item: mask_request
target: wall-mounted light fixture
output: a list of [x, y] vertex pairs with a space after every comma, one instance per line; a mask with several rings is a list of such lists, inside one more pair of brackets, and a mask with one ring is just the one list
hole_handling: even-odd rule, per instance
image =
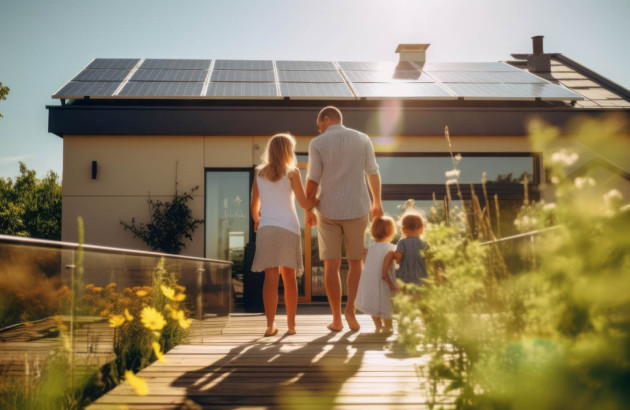
[[96, 179], [97, 175], [97, 161], [92, 161], [91, 174], [92, 179]]

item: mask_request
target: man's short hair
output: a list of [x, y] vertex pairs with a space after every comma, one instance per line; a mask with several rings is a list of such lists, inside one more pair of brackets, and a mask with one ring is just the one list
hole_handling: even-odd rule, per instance
[[321, 121], [326, 117], [330, 118], [330, 120], [335, 121], [342, 122], [342, 115], [341, 111], [337, 108], [333, 106], [327, 106], [320, 111], [318, 115], [318, 121]]

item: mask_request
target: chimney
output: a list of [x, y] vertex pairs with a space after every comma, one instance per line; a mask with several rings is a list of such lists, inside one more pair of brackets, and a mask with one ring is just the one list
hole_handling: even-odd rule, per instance
[[532, 36], [533, 48], [533, 54], [528, 55], [527, 63], [527, 67], [530, 72], [534, 72], [547, 73], [551, 71], [550, 55], [543, 52], [543, 40], [544, 36]]
[[431, 44], [399, 44], [395, 52], [399, 54], [399, 62], [404, 62], [411, 61], [422, 64], [426, 61], [426, 51]]

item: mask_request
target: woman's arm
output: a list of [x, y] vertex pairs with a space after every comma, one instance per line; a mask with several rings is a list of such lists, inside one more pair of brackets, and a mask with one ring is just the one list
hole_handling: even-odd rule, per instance
[[307, 211], [309, 211], [317, 204], [319, 200], [315, 198], [307, 198], [302, 184], [301, 175], [299, 169], [295, 169], [289, 176], [291, 180], [291, 184], [297, 200], [300, 207]]
[[257, 183], [256, 177], [255, 176], [253, 183], [251, 198], [250, 209], [252, 218], [254, 222], [254, 230], [256, 233], [258, 226], [260, 219], [260, 198]]
[[394, 253], [396, 252], [390, 251], [385, 256], [382, 268], [382, 278], [388, 285], [391, 291], [394, 292], [397, 290], [396, 286], [392, 282], [388, 274], [389, 269], [392, 262], [394, 258]]

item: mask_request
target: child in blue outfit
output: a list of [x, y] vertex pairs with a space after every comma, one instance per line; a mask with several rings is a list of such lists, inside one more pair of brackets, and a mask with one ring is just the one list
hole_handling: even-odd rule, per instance
[[421, 286], [422, 280], [428, 277], [425, 261], [420, 252], [422, 250], [428, 249], [429, 245], [420, 238], [424, 226], [422, 218], [418, 213], [410, 212], [403, 216], [401, 223], [404, 238], [399, 241], [395, 251], [389, 251], [384, 260], [383, 267], [384, 272], [389, 267], [394, 259], [400, 266], [396, 274], [397, 278], [406, 283], [413, 283]]

